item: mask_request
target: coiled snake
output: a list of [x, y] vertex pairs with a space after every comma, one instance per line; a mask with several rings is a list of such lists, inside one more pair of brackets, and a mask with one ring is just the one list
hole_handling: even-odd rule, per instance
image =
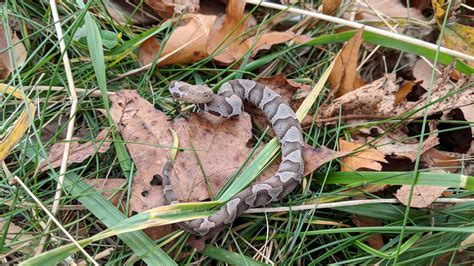
[[[223, 84], [216, 95], [211, 89], [202, 85], [191, 85], [185, 82], [173, 81], [170, 86], [169, 90], [175, 99], [199, 105], [202, 109], [212, 114], [226, 118], [239, 116], [243, 109], [243, 101], [247, 101], [254, 105], [264, 112], [281, 144], [282, 160], [278, 170], [274, 176], [260, 183], [256, 183], [239, 193], [225, 204], [222, 208], [209, 217], [184, 222], [179, 224], [181, 228], [195, 235], [202, 236], [215, 234], [231, 223], [246, 210], [253, 207], [262, 206], [281, 199], [294, 189], [300, 182], [304, 168], [303, 157], [304, 142], [300, 125], [295, 114], [287, 103], [283, 101], [282, 97], [269, 88], [252, 80], [238, 79]], [[165, 200], [170, 205], [178, 202], [173, 190], [169, 177], [173, 164], [169, 161], [164, 166], [162, 179]]]

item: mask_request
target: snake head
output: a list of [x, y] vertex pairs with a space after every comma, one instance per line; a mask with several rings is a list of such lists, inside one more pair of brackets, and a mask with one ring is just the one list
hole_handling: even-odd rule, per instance
[[170, 84], [169, 90], [172, 95], [175, 99], [194, 104], [203, 104], [211, 102], [214, 96], [213, 91], [208, 87], [204, 85], [192, 85], [185, 82], [179, 81], [172, 81]]

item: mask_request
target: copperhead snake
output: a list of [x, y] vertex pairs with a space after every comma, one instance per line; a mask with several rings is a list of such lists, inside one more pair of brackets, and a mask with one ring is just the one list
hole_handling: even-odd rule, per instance
[[[238, 117], [243, 111], [243, 101], [247, 101], [262, 110], [271, 124], [274, 132], [281, 144], [282, 160], [278, 170], [274, 176], [262, 182], [254, 184], [236, 195], [219, 210], [211, 216], [180, 223], [178, 225], [185, 230], [197, 236], [213, 235], [231, 223], [245, 211], [250, 208], [267, 205], [282, 198], [292, 191], [300, 182], [304, 168], [303, 157], [304, 140], [299, 122], [295, 114], [287, 103], [283, 101], [282, 97], [269, 88], [252, 80], [238, 79], [224, 83], [216, 94], [208, 87], [201, 85], [192, 85], [179, 81], [172, 81], [169, 90], [174, 98], [184, 102], [197, 104], [202, 109], [212, 114], [226, 118]], [[162, 182], [165, 200], [169, 204], [174, 204], [178, 202], [169, 178], [173, 163], [169, 159], [163, 169]]]

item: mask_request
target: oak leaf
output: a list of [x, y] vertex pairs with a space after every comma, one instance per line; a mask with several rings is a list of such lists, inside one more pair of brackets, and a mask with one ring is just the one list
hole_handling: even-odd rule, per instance
[[364, 143], [359, 143], [346, 141], [342, 139], [339, 139], [339, 145], [340, 151], [347, 152], [354, 152], [354, 154], [346, 156], [345, 158], [341, 159], [341, 172], [355, 171], [363, 168], [372, 170], [379, 171], [383, 168], [380, 162], [388, 163], [386, 162], [384, 154], [371, 147], [366, 148], [359, 151], [359, 148], [365, 145]]

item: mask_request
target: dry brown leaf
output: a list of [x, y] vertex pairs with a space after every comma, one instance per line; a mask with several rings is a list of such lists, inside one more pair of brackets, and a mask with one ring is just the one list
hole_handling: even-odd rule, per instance
[[[352, 155], [347, 156], [341, 160], [341, 172], [355, 171], [362, 168], [379, 171], [383, 168], [380, 162], [388, 163], [386, 162], [384, 154], [380, 152], [373, 148], [366, 148]], [[352, 152], [358, 150], [358, 148], [364, 145], [364, 143], [359, 143], [346, 141], [342, 139], [339, 139], [339, 145], [340, 151], [345, 152]]]
[[[20, 40], [14, 32], [10, 36], [6, 36], [6, 30], [3, 24], [0, 24], [0, 51], [2, 51], [0, 54], [0, 78], [3, 79], [9, 76], [12, 71], [22, 65], [25, 61], [27, 57], [27, 53], [26, 49]], [[13, 47], [8, 48], [10, 43]], [[10, 53], [14, 57], [12, 58], [10, 57]]]
[[386, 76], [377, 80], [369, 84], [367, 84], [340, 97], [335, 99], [331, 104], [320, 107], [319, 114], [321, 119], [339, 116], [341, 111], [341, 115], [384, 115], [391, 114], [395, 107], [395, 94], [399, 88], [395, 83], [395, 74], [387, 74]]
[[177, 15], [181, 14], [186, 11], [187, 12], [195, 12], [199, 10], [199, 0], [145, 0], [145, 3], [151, 8], [160, 16], [163, 18], [170, 18]]
[[330, 85], [337, 98], [355, 89], [354, 84], [356, 82], [357, 72], [356, 70], [358, 62], [358, 56], [360, 47], [362, 43], [362, 36], [364, 29], [362, 28], [357, 31], [357, 32], [344, 46], [341, 51], [339, 55], [335, 58], [336, 62], [329, 76]]
[[[407, 158], [414, 162], [418, 156], [418, 151], [419, 143], [406, 143], [400, 142], [388, 136], [384, 136], [374, 141], [374, 145], [376, 149], [382, 153], [387, 156], [393, 156], [396, 158]], [[423, 154], [427, 151], [439, 144], [438, 136], [434, 135], [429, 135], [429, 137], [424, 140], [420, 153]]]
[[[255, 22], [252, 16], [250, 16], [242, 24], [241, 22], [244, 18], [245, 1], [237, 0], [229, 0], [226, 9], [226, 14], [216, 19], [215, 23], [211, 30], [207, 44], [207, 50], [209, 54], [211, 54], [220, 48], [224, 48], [224, 52], [227, 50], [231, 50], [238, 46], [245, 38], [241, 35]], [[219, 55], [215, 57], [218, 58]]]
[[178, 199], [184, 201], [198, 201], [209, 199], [211, 195], [208, 190], [210, 189], [213, 195], [222, 187], [235, 170], [241, 166], [250, 153], [251, 149], [247, 147], [247, 143], [252, 137], [250, 116], [246, 112], [237, 119], [224, 119], [205, 113], [193, 114], [189, 120], [181, 119], [176, 120], [173, 126], [179, 137], [181, 151], [173, 164], [173, 168], [170, 179]]
[[[208, 56], [207, 49], [207, 41], [210, 30], [217, 16], [210, 15], [192, 14], [187, 14], [182, 17], [182, 25], [178, 26], [172, 33], [165, 45], [160, 56], [162, 60], [157, 64], [160, 66], [175, 64], [186, 64], [196, 62]], [[144, 42], [140, 47], [139, 52], [141, 64], [146, 65], [152, 63], [160, 49], [160, 45], [154, 36]]]
[[110, 178], [98, 178], [96, 179], [84, 179], [84, 181], [94, 188], [97, 191], [105, 198], [109, 200], [114, 206], [118, 205], [123, 196], [125, 191], [123, 186], [126, 182], [126, 179]]
[[[76, 142], [82, 139], [75, 137], [71, 138], [70, 150], [68, 160], [68, 164], [75, 163], [79, 163], [83, 161], [88, 158], [96, 152], [101, 153], [106, 152], [109, 148], [111, 144], [110, 139], [106, 138], [107, 133], [109, 132], [109, 128], [104, 128], [96, 137], [95, 141], [83, 143]], [[51, 146], [48, 152], [48, 158], [42, 161], [39, 166], [39, 171], [43, 172], [49, 169], [53, 169], [60, 166], [63, 157], [64, 145], [63, 143], [56, 143]]]
[[322, 10], [323, 14], [330, 15], [335, 15], [335, 14], [339, 8], [340, 4], [341, 4], [341, 0], [322, 0]]
[[[428, 206], [441, 196], [443, 192], [448, 187], [428, 186], [414, 186], [414, 189], [410, 206], [416, 208], [424, 208]], [[402, 204], [407, 205], [411, 189], [411, 185], [403, 185], [395, 194], [395, 196]]]
[[[353, 215], [352, 220], [357, 227], [367, 227], [378, 226], [382, 226], [382, 222], [379, 220], [373, 218], [357, 215]], [[377, 250], [383, 248], [384, 244], [383, 238], [381, 234], [373, 234], [367, 239], [368, 245]]]
[[123, 139], [137, 170], [136, 174], [133, 178], [130, 205], [130, 211], [139, 213], [148, 209], [164, 205], [163, 192], [160, 185], [161, 181], [160, 176], [169, 153], [169, 148], [172, 144], [172, 140], [168, 130], [171, 126], [166, 115], [156, 109], [147, 101], [138, 95], [137, 91], [125, 90], [121, 90], [110, 96], [111, 104], [111, 111], [112, 118], [118, 129]]

